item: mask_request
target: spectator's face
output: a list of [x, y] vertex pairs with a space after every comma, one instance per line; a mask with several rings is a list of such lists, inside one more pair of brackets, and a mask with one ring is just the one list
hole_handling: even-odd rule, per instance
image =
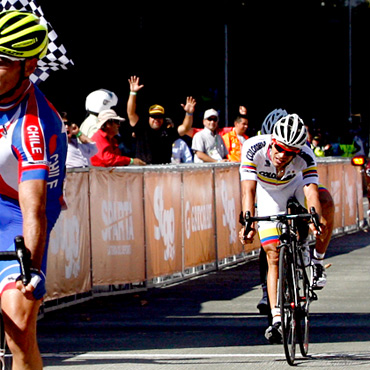
[[248, 119], [244, 118], [242, 118], [238, 121], [240, 122], [235, 122], [235, 130], [238, 135], [244, 135], [248, 128]]
[[159, 130], [163, 124], [164, 120], [164, 117], [161, 115], [150, 115], [149, 120], [149, 124], [151, 128], [155, 130]]
[[70, 128], [71, 130], [70, 124], [65, 123], [65, 127], [67, 135], [68, 140], [71, 139], [72, 135], [71, 131]]
[[106, 134], [110, 137], [113, 137], [119, 134], [120, 122], [121, 121], [111, 120], [110, 120], [105, 123], [105, 130]]
[[217, 129], [218, 125], [218, 117], [214, 116], [212, 116], [205, 119], [203, 121], [204, 127], [205, 127], [212, 131], [213, 132]]

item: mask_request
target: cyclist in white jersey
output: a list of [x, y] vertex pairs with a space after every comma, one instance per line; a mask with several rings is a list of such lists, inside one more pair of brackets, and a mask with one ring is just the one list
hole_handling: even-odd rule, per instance
[[[307, 132], [303, 122], [296, 114], [291, 114], [280, 119], [275, 125], [272, 135], [255, 136], [245, 142], [242, 153], [242, 159], [240, 170], [242, 185], [242, 201], [243, 213], [249, 211], [253, 217], [255, 213], [255, 200], [257, 200], [258, 216], [285, 213], [288, 199], [293, 196], [306, 208], [314, 207], [320, 216], [322, 225], [320, 231], [324, 232], [324, 225], [326, 221], [322, 219], [322, 211], [319, 199], [318, 174], [315, 156], [310, 148], [306, 144]], [[277, 286], [279, 253], [277, 249], [279, 242], [279, 233], [275, 222], [263, 222], [258, 225], [258, 230], [262, 246], [266, 252], [268, 265], [267, 285], [272, 317], [272, 324], [266, 331], [265, 335], [272, 343], [281, 342], [281, 326], [280, 311], [276, 308], [277, 298]], [[242, 243], [251, 243], [257, 230], [254, 227], [244, 239], [244, 228], [240, 233]], [[318, 232], [312, 226], [312, 230], [316, 236]]]

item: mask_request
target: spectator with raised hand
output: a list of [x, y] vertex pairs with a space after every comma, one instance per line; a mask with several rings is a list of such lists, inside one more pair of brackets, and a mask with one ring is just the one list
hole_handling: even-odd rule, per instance
[[117, 115], [115, 111], [111, 109], [100, 111], [98, 116], [98, 120], [100, 128], [93, 136], [92, 139], [96, 143], [98, 150], [97, 154], [92, 157], [91, 160], [92, 165], [102, 167], [124, 166], [131, 165], [145, 165], [145, 162], [138, 158], [131, 158], [126, 156], [122, 156], [118, 144], [116, 137], [118, 134], [120, 124], [125, 121], [125, 119]]
[[177, 127], [165, 119], [165, 109], [160, 105], [152, 105], [149, 109], [149, 118], [147, 122], [139, 117], [137, 113], [137, 93], [145, 86], [140, 84], [139, 77], [133, 76], [128, 80], [130, 87], [130, 92], [127, 104], [127, 111], [129, 122], [134, 129], [136, 144], [136, 156], [144, 161], [148, 164], [166, 164], [171, 163], [172, 151], [173, 144], [177, 139], [186, 134], [191, 129], [193, 122], [193, 114], [195, 109], [196, 101], [191, 97], [187, 97], [186, 103], [181, 105], [185, 112], [185, 116], [182, 124]]

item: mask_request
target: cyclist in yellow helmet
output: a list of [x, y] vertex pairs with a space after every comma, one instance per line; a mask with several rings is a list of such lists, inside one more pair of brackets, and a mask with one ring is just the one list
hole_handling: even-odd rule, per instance
[[61, 211], [67, 144], [65, 128], [58, 113], [37, 87], [28, 78], [35, 70], [38, 59], [46, 54], [48, 42], [48, 31], [46, 26], [41, 24], [39, 18], [31, 13], [16, 11], [0, 12], [0, 215], [0, 251], [14, 250], [14, 236], [24, 235], [25, 244], [31, 255], [31, 281], [26, 285], [17, 279], [19, 275], [19, 263], [12, 261], [0, 261], [0, 296], [6, 337], [9, 348], [13, 355], [13, 369], [28, 369], [39, 370], [43, 367], [36, 336], [36, 325], [39, 308], [45, 292], [45, 281], [48, 239], [51, 231]]

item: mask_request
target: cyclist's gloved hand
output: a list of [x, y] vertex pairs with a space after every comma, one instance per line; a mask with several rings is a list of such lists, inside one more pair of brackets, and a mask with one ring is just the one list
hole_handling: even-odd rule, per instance
[[27, 286], [24, 286], [21, 280], [21, 276], [20, 275], [17, 279], [17, 285], [18, 289], [22, 291], [22, 293], [26, 295], [25, 296], [30, 298], [33, 296], [34, 299], [38, 300], [42, 298], [46, 293], [45, 280], [45, 276], [42, 271], [31, 269], [31, 279]]

